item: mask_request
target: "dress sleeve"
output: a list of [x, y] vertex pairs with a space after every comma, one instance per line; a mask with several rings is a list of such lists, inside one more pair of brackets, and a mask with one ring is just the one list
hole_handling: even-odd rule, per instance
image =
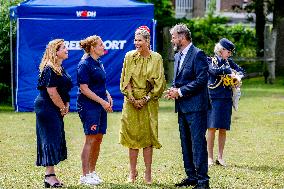
[[149, 97], [152, 98], [157, 99], [161, 97], [164, 91], [166, 86], [166, 82], [164, 73], [163, 62], [162, 58], [159, 54], [158, 57], [155, 63], [154, 69], [152, 73], [153, 73], [153, 77], [147, 80], [151, 85], [151, 90], [148, 94]]
[[58, 85], [58, 77], [57, 75], [50, 66], [46, 66], [42, 73], [42, 82], [41, 86], [44, 87], [57, 87]]
[[90, 78], [89, 79], [88, 69], [86, 64], [80, 64], [77, 69], [77, 79], [78, 85], [83, 84], [89, 84]]
[[122, 70], [120, 81], [120, 89], [123, 95], [128, 96], [126, 97], [132, 96], [132, 93], [129, 91], [127, 91], [126, 86], [130, 83], [131, 73], [130, 67], [131, 61], [129, 53], [128, 52], [125, 56]]

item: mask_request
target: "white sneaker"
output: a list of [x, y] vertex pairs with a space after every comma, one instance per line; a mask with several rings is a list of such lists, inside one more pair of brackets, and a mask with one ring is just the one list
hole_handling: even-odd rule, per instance
[[80, 176], [80, 184], [89, 185], [96, 185], [100, 184], [100, 182], [92, 177], [91, 172], [90, 174], [86, 174], [86, 176]]
[[102, 183], [103, 181], [103, 180], [99, 178], [99, 177], [94, 170], [92, 173], [89, 174], [93, 177], [91, 178], [93, 178], [99, 182]]

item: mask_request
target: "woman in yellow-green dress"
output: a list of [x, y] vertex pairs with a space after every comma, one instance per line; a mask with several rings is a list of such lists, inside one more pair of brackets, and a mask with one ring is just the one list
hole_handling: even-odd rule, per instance
[[158, 112], [159, 104], [158, 100], [161, 96], [165, 88], [166, 83], [165, 81], [162, 57], [157, 53], [150, 50], [150, 29], [146, 26], [140, 26], [135, 32], [135, 36], [134, 43], [136, 50], [131, 51], [126, 54], [124, 61], [120, 83], [120, 88], [125, 97], [123, 106], [121, 122], [120, 137], [120, 143], [129, 149], [130, 171], [128, 181], [134, 183], [138, 173], [136, 168], [139, 149], [143, 149], [143, 154], [145, 165], [145, 172], [144, 177], [145, 183], [150, 184], [152, 183], [151, 171], [153, 148], [161, 149], [161, 145], [158, 140]]

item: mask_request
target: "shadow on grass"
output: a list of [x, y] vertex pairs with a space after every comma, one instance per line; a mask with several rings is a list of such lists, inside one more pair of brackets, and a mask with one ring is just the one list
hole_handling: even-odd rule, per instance
[[284, 172], [284, 167], [269, 166], [265, 165], [248, 166], [242, 165], [232, 165], [232, 167], [235, 167], [241, 169], [257, 171], [268, 172]]
[[139, 188], [144, 189], [151, 188], [172, 189], [170, 188], [174, 189], [175, 188], [174, 185], [166, 184], [162, 184], [154, 183], [150, 185], [142, 184], [123, 184], [107, 183], [103, 183], [105, 184], [98, 185], [94, 187], [95, 186], [86, 186], [80, 185], [68, 186], [65, 188], [72, 189], [79, 189], [92, 188], [96, 188], [98, 189], [103, 188], [120, 189], [125, 189], [123, 188], [131, 189], [135, 189]]
[[278, 99], [284, 99], [283, 90], [277, 90], [279, 91], [275, 90], [272, 95], [272, 91], [268, 89], [244, 89], [243, 91], [242, 89], [242, 94], [241, 98], [249, 98], [262, 97], [266, 97]]

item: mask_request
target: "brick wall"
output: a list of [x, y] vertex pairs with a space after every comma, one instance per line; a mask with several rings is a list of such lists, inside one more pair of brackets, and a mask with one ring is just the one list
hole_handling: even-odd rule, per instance
[[235, 9], [235, 11], [243, 12], [243, 10], [241, 10], [246, 3], [246, 2], [248, 3], [252, 1], [250, 0], [221, 0], [221, 11], [228, 12], [234, 11], [233, 10], [234, 7]]

